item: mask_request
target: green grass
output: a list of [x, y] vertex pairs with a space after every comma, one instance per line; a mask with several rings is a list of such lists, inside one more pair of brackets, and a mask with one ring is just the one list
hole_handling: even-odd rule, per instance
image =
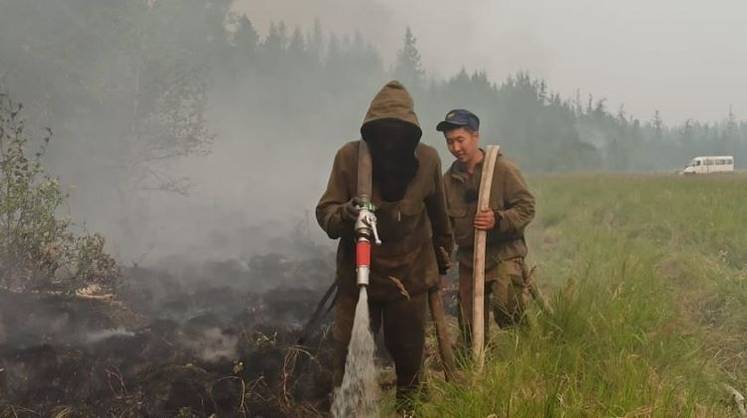
[[747, 387], [747, 175], [708, 177], [577, 175], [532, 178], [530, 182], [538, 201], [538, 215], [529, 232], [530, 264], [540, 265], [539, 280], [556, 311], [551, 315], [530, 309], [530, 329], [499, 332], [492, 336], [485, 368], [481, 373], [466, 371], [468, 383], [457, 385], [430, 377], [426, 398], [418, 407], [417, 416], [430, 417], [597, 417], [719, 417], [738, 416], [721, 384], [728, 383], [744, 393]]

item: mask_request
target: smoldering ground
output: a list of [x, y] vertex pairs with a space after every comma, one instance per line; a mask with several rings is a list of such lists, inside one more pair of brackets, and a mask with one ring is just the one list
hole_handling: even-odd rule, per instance
[[328, 323], [322, 323], [303, 348], [295, 345], [302, 328], [333, 275], [326, 248], [311, 245], [295, 257], [272, 253], [243, 260], [239, 259], [211, 262], [178, 262], [178, 268], [166, 262], [156, 267], [131, 267], [124, 270], [124, 283], [115, 300], [88, 299], [60, 294], [22, 294], [0, 293], [0, 415], [54, 414], [64, 410], [77, 416], [172, 416], [180, 413], [201, 416], [217, 413], [221, 416], [300, 416], [322, 408], [331, 383], [323, 341]]

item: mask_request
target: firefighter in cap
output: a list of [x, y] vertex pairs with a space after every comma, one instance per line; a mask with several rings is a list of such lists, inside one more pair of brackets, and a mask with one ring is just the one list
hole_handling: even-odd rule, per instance
[[[447, 208], [457, 247], [457, 258], [459, 269], [459, 320], [466, 347], [470, 344], [469, 331], [472, 318], [473, 252], [475, 229], [487, 231], [485, 264], [485, 315], [492, 311], [495, 322], [502, 328], [514, 325], [522, 321], [529, 296], [531, 283], [524, 261], [528, 251], [523, 231], [533, 218], [535, 211], [535, 201], [518, 167], [499, 151], [494, 170], [488, 210], [477, 212], [478, 194], [485, 152], [480, 147], [479, 118], [468, 110], [458, 109], [449, 112], [436, 129], [444, 134], [449, 151], [456, 159], [444, 175], [444, 184], [447, 200]], [[486, 317], [485, 326], [490, 324]]]

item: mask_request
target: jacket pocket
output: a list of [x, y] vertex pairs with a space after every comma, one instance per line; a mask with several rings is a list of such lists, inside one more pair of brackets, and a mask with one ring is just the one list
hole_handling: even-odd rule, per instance
[[380, 237], [383, 243], [382, 247], [378, 248], [380, 254], [391, 254], [395, 255], [409, 252], [424, 240], [428, 238], [424, 212], [425, 208], [425, 202], [408, 200], [394, 203], [387, 203], [380, 205], [376, 212]]
[[452, 206], [447, 208], [447, 213], [451, 222], [455, 241], [458, 246], [472, 246], [474, 238], [473, 225], [473, 217], [470, 211], [475, 210], [465, 205], [461, 205], [457, 206]]
[[425, 205], [423, 201], [419, 200], [405, 200], [400, 202], [400, 203], [396, 209], [396, 221], [397, 235], [403, 240], [407, 241], [412, 238], [419, 239], [426, 238], [418, 234], [419, 231], [425, 223], [424, 215], [425, 209]]

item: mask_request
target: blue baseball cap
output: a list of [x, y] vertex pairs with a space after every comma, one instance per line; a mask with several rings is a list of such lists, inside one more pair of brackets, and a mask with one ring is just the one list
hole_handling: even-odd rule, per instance
[[468, 127], [475, 131], [479, 131], [480, 122], [478, 117], [471, 112], [465, 109], [456, 109], [448, 112], [444, 120], [437, 125], [436, 130], [443, 132], [460, 127]]

